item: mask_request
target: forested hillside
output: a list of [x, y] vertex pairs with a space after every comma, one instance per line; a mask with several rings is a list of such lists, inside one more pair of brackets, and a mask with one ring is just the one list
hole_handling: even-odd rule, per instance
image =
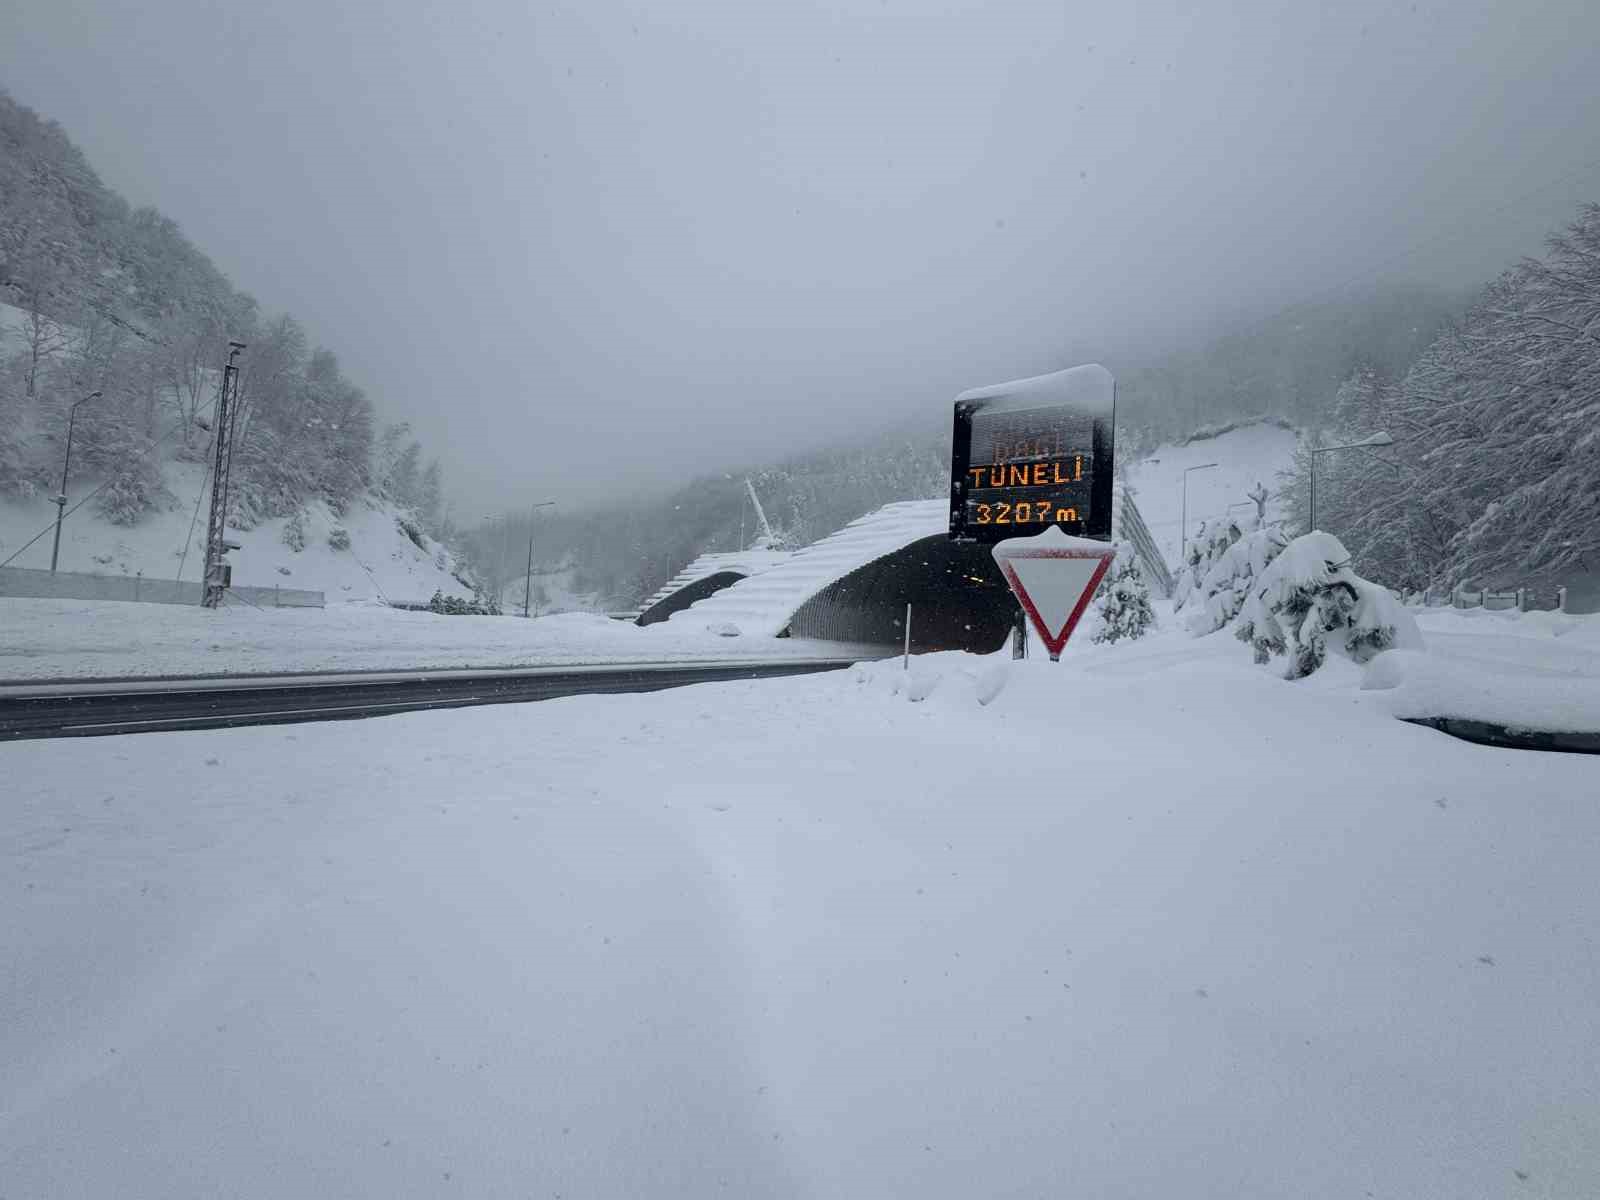
[[[1321, 444], [1334, 446], [1383, 430], [1396, 440], [1382, 450], [1346, 450], [1318, 456], [1316, 523], [1344, 540], [1361, 573], [1395, 586], [1455, 585], [1502, 587], [1568, 582], [1600, 573], [1600, 205], [1589, 204], [1570, 227], [1551, 239], [1546, 256], [1518, 264], [1495, 281], [1403, 371], [1381, 360], [1363, 362], [1343, 381]], [[1300, 521], [1308, 519], [1310, 465], [1305, 452], [1291, 487]]]
[[[1531, 585], [1570, 582], [1600, 574], [1600, 206], [1590, 205], [1550, 245], [1546, 256], [1515, 265], [1473, 299], [1422, 286], [1388, 286], [1293, 308], [1195, 347], [1135, 364], [1106, 358], [1118, 379], [1118, 455], [1124, 465], [1161, 443], [1180, 443], [1195, 432], [1261, 416], [1281, 419], [1305, 433], [1297, 469], [1278, 482], [1293, 525], [1309, 527], [1309, 448], [1355, 441], [1382, 430], [1394, 438], [1392, 447], [1319, 454], [1317, 526], [1334, 533], [1352, 550], [1359, 573], [1394, 587]], [[740, 474], [703, 479], [619, 521], [617, 514], [554, 517], [541, 530], [540, 543], [572, 564], [591, 589], [625, 603], [640, 598], [700, 551], [732, 548], [755, 533]], [[765, 502], [794, 544], [802, 544], [889, 500], [940, 496], [947, 486], [948, 397], [931, 397], [927, 420], [859, 448], [815, 454], [750, 472]]]
[[[947, 488], [951, 397], [929, 397], [925, 417], [848, 448], [802, 455], [777, 464], [702, 478], [664, 497], [653, 497], [622, 510], [541, 516], [535, 543], [539, 561], [573, 566], [576, 586], [625, 607], [648, 594], [699, 553], [747, 545], [758, 531], [743, 482], [747, 474], [787, 543], [802, 546], [885, 502], [945, 495]], [[1125, 465], [1163, 442], [1179, 442], [1197, 430], [1265, 416], [1307, 429], [1327, 423], [1342, 380], [1363, 363], [1375, 362], [1401, 373], [1460, 309], [1460, 302], [1441, 290], [1417, 286], [1390, 286], [1298, 307], [1192, 348], [1153, 357], [1147, 365], [1106, 358], [1118, 379], [1118, 457]], [[493, 562], [500, 534], [473, 539], [479, 563]], [[527, 517], [512, 513], [510, 543], [522, 546], [527, 534]]]
[[94, 503], [103, 517], [127, 525], [172, 499], [162, 471], [163, 459], [205, 460], [218, 372], [230, 338], [248, 344], [241, 381], [232, 492], [232, 521], [242, 529], [321, 499], [338, 511], [368, 488], [413, 509], [424, 524], [438, 530], [441, 475], [403, 425], [382, 430], [373, 401], [341, 371], [337, 357], [289, 314], [269, 313], [235, 285], [158, 210], [133, 207], [104, 184], [61, 128], [0, 92], [0, 300], [12, 309], [0, 333], [0, 496], [28, 497], [58, 488], [64, 435], [72, 405], [94, 391], [102, 395], [80, 406], [73, 428], [73, 470], [101, 481]]

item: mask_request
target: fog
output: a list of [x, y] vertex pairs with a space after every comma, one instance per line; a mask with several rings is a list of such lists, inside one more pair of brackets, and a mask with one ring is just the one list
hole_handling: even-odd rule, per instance
[[1465, 286], [1495, 273], [1597, 193], [1600, 10], [1589, 0], [1560, 3], [934, 3], [923, 0], [764, 3], [736, 0], [412, 3], [7, 0], [0, 43], [0, 85], [66, 127], [110, 185], [173, 216], [244, 290], [305, 320], [391, 419], [408, 419], [443, 461], [459, 519], [544, 497], [585, 501], [883, 428], [920, 412], [942, 417], [958, 390], [1102, 357], [1135, 363], [1234, 319], [1385, 276]]

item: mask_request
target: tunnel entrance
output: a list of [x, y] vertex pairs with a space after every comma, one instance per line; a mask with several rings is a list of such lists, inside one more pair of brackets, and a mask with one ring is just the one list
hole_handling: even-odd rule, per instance
[[919, 652], [950, 650], [989, 653], [1001, 648], [1013, 626], [1019, 607], [986, 546], [952, 542], [945, 533], [923, 538], [840, 577], [798, 608], [784, 633], [789, 636], [898, 648], [903, 645], [906, 604], [912, 605], [912, 651]]
[[743, 573], [732, 571], [721, 571], [705, 577], [672, 592], [656, 603], [640, 613], [635, 623], [644, 626], [664, 621], [674, 614], [746, 578]]

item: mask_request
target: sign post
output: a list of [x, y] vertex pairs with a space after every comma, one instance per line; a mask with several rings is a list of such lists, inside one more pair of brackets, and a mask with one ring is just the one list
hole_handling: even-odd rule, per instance
[[994, 559], [1055, 662], [1111, 562], [1115, 410], [1115, 380], [1102, 365], [1088, 364], [1059, 372], [964, 392], [955, 401], [952, 459], [950, 538], [991, 546]]

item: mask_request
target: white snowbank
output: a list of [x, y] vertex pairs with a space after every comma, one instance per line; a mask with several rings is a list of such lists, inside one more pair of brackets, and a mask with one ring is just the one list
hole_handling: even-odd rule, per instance
[[704, 657], [797, 657], [866, 655], [877, 651], [798, 639], [744, 638], [734, 641], [700, 629], [662, 624], [643, 628], [596, 614], [566, 613], [526, 620], [518, 616], [448, 616], [391, 609], [376, 603], [339, 605], [322, 610], [255, 608], [234, 601], [215, 611], [188, 606], [0, 598], [0, 681], [132, 676], [506, 666], [615, 661], [655, 661]]
[[1397, 717], [1453, 717], [1529, 729], [1562, 732], [1600, 732], [1600, 616], [1577, 617], [1556, 613], [1487, 613], [1473, 610], [1424, 613], [1418, 621], [1427, 630], [1428, 652], [1400, 651], [1382, 653], [1367, 666], [1362, 687], [1382, 694], [1381, 707]]
[[[7, 971], [0, 1035], [0, 1178], [15, 1196], [641, 1196], [838, 1197], [1585, 1196], [1600, 1173], [1600, 958], [1593, 759], [1477, 748], [1394, 720], [1353, 677], [1292, 686], [1253, 666], [1237, 642], [1174, 633], [1110, 647], [1072, 646], [1061, 664], [932, 656], [913, 665], [932, 686], [916, 704], [895, 693], [898, 661], [828, 676], [315, 725], [0, 746], [0, 960]], [[985, 708], [967, 682], [991, 669], [1006, 681]], [[1570, 639], [1483, 637], [1554, 649]]]

